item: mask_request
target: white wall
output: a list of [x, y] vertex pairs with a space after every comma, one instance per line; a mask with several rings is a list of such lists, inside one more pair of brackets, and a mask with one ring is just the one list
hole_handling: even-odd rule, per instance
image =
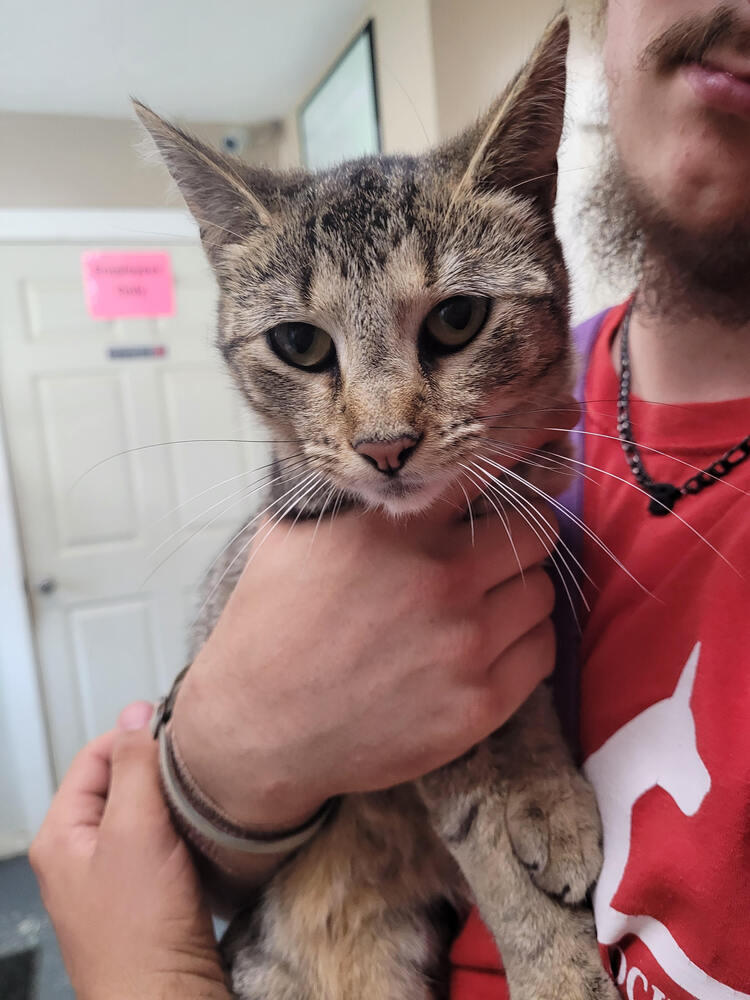
[[25, 592], [23, 568], [13, 506], [12, 492], [3, 438], [0, 432], [0, 589], [0, 858], [24, 851], [41, 822], [52, 792], [51, 772]]
[[573, 29], [568, 59], [568, 88], [566, 106], [566, 127], [560, 150], [557, 210], [557, 226], [565, 251], [570, 276], [573, 321], [577, 322], [625, 298], [631, 289], [602, 276], [597, 260], [591, 257], [588, 244], [590, 221], [582, 221], [582, 212], [587, 194], [599, 171], [608, 129], [606, 100], [600, 43], [591, 34], [591, 11], [596, 5], [589, 0], [574, 0], [571, 4]]
[[[164, 169], [145, 162], [139, 148], [144, 133], [135, 120], [72, 116], [0, 113], [0, 133], [2, 137], [2, 155], [0, 159], [0, 207], [28, 208], [159, 207], [167, 204], [169, 185]], [[250, 162], [278, 165], [281, 127], [275, 123], [248, 128], [250, 143], [242, 156]], [[218, 145], [227, 127], [236, 128], [235, 124], [191, 122], [183, 124], [207, 142]]]
[[[438, 141], [437, 104], [432, 39], [430, 0], [368, 0], [346, 35], [345, 45], [372, 19], [374, 23], [374, 41], [378, 103], [383, 153], [418, 153]], [[323, 78], [342, 51], [343, 46], [329, 52], [321, 63], [320, 73], [309, 83], [296, 106], [284, 120], [284, 135], [279, 152], [279, 165], [283, 167], [299, 165], [300, 151], [297, 133], [297, 114], [299, 106]]]
[[440, 136], [445, 138], [458, 132], [473, 121], [503, 89], [523, 63], [547, 23], [560, 7], [560, 0], [504, 0], [431, 0], [436, 90]]
[[373, 0], [367, 13], [375, 20], [376, 65], [383, 145], [385, 153], [419, 152], [434, 144], [439, 138], [437, 94], [432, 39], [432, 20], [429, 0]]

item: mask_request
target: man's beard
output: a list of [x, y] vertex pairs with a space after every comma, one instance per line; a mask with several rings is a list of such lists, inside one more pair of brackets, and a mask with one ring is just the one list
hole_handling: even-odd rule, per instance
[[625, 282], [638, 289], [639, 306], [656, 315], [668, 315], [674, 319], [702, 316], [711, 317], [724, 325], [735, 327], [750, 323], [750, 221], [747, 217], [700, 232], [686, 228], [668, 217], [664, 210], [638, 181], [628, 176], [610, 138], [608, 154], [603, 158], [599, 177], [587, 194], [583, 211], [591, 258], [602, 275], [620, 286]]
[[[711, 316], [726, 325], [737, 326], [750, 322], [750, 209], [743, 217], [701, 232], [686, 228], [670, 218], [641, 183], [627, 174], [610, 135], [606, 137], [601, 173], [585, 199], [583, 213], [593, 257], [605, 275], [620, 285], [625, 282], [639, 290], [639, 304], [658, 314]], [[750, 35], [733, 5], [724, 3], [707, 12], [686, 17], [655, 37], [640, 56], [639, 69], [665, 74], [688, 62], [700, 62], [718, 45], [729, 43], [750, 47]]]

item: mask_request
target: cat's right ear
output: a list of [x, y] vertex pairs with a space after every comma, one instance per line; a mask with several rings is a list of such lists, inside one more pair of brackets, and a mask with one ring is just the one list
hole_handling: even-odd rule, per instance
[[566, 56], [569, 38], [568, 17], [560, 13], [550, 23], [529, 60], [482, 121], [445, 147], [460, 162], [465, 157], [466, 167], [458, 188], [488, 193], [510, 190], [534, 201], [547, 213], [551, 213], [555, 199], [557, 176], [557, 150], [563, 126], [566, 86]]
[[271, 215], [247, 186], [233, 161], [162, 118], [141, 102], [134, 99], [133, 103], [137, 116], [152, 138], [156, 147], [199, 226], [202, 241], [210, 258], [223, 244], [239, 242], [255, 229], [270, 225]]

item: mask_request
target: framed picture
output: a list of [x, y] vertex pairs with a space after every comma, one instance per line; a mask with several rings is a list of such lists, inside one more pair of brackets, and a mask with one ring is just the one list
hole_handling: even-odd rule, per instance
[[319, 84], [302, 105], [299, 112], [299, 129], [303, 160], [310, 169], [319, 169], [344, 160], [380, 152], [381, 146], [376, 84], [373, 32], [372, 19], [352, 41]]

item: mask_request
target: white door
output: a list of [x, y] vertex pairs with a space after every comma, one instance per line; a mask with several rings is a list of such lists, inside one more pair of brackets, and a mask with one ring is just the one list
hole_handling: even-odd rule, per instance
[[[199, 246], [169, 246], [177, 294], [174, 317], [104, 321], [89, 318], [83, 301], [80, 256], [89, 246], [0, 246], [0, 390], [53, 760], [58, 780], [82, 743], [111, 725], [122, 705], [135, 698], [154, 698], [165, 691], [186, 657], [186, 630], [194, 612], [194, 586], [206, 566], [254, 505], [246, 490], [261, 476], [253, 472], [269, 460], [262, 442], [268, 435], [243, 407], [214, 347], [215, 295], [213, 280]], [[129, 358], [111, 349], [163, 347], [161, 356], [134, 351]]]

